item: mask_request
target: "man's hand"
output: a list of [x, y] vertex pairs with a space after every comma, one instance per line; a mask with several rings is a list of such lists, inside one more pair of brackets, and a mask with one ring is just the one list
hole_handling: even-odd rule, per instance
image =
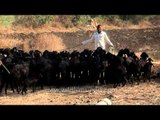
[[114, 48], [114, 45], [112, 45], [111, 48]]
[[110, 53], [115, 54], [114, 51], [115, 53], [115, 49], [114, 46], [110, 46], [112, 47], [109, 47], [109, 52], [112, 52]]

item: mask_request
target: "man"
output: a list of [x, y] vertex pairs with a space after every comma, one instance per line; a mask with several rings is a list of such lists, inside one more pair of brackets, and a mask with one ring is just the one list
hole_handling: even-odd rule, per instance
[[92, 35], [91, 39], [83, 41], [81, 44], [83, 45], [88, 43], [91, 42], [95, 42], [95, 48], [96, 50], [99, 46], [100, 47], [105, 50], [106, 50], [106, 43], [112, 47], [114, 47], [114, 46], [110, 40], [109, 39], [106, 33], [107, 32], [102, 31], [101, 25], [98, 25], [97, 27], [97, 31]]

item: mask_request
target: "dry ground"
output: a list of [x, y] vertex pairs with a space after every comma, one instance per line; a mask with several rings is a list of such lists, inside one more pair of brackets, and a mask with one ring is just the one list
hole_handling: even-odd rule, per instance
[[160, 103], [160, 92], [159, 94], [160, 88], [160, 84], [156, 82], [160, 80], [157, 79], [157, 81], [148, 82], [144, 83], [140, 83], [138, 86], [137, 84], [131, 85], [127, 85], [123, 87], [111, 88], [113, 87], [107, 86], [95, 86], [97, 87], [89, 86], [79, 87], [59, 88], [54, 88], [50, 89], [46, 88], [43, 90], [38, 90], [37, 92], [33, 93], [31, 91], [27, 91], [30, 92], [26, 95], [20, 95], [16, 93], [12, 93], [11, 90], [8, 95], [2, 95], [0, 98], [0, 105], [94, 105], [99, 101], [104, 98], [108, 98], [111, 99], [113, 105], [159, 105]]

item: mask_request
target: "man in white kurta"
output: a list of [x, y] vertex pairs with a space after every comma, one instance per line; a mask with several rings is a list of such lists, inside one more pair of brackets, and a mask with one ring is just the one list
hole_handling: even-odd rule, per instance
[[113, 47], [114, 47], [114, 46], [108, 37], [106, 33], [107, 32], [102, 31], [101, 25], [98, 25], [97, 27], [97, 31], [92, 35], [91, 39], [83, 41], [82, 43], [83, 45], [91, 42], [95, 42], [95, 48], [96, 50], [99, 46], [100, 47], [105, 50], [106, 50], [106, 42], [109, 46]]

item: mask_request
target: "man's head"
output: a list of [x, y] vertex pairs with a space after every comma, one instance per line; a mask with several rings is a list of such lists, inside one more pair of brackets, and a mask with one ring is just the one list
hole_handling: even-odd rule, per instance
[[100, 33], [101, 33], [102, 29], [101, 25], [97, 25], [97, 32]]

